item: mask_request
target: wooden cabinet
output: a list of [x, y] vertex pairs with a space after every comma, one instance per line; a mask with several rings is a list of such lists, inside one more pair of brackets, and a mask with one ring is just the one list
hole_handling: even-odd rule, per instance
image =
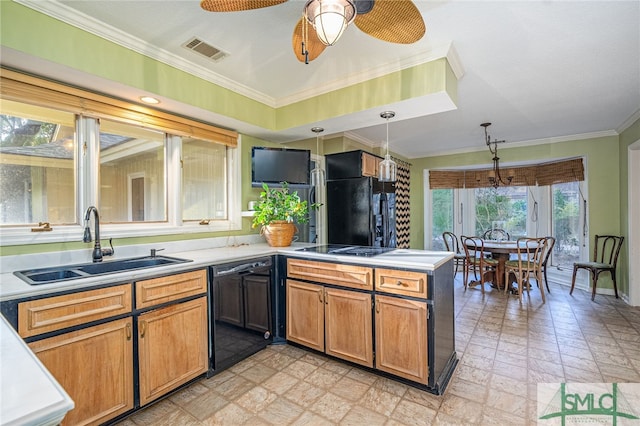
[[145, 405], [179, 386], [208, 371], [208, 332], [206, 287], [206, 270], [200, 270], [136, 282], [136, 308], [147, 307], [178, 300], [203, 293], [203, 296], [189, 301], [176, 303], [140, 314], [137, 319], [140, 405]]
[[324, 311], [323, 286], [314, 284], [305, 283], [288, 279], [286, 283], [286, 338], [291, 341], [295, 342], [319, 351], [324, 351]]
[[167, 307], [141, 314], [138, 319], [138, 339], [139, 361], [140, 391], [140, 406], [154, 400], [180, 385], [206, 372], [208, 367], [207, 310], [206, 297], [201, 297], [190, 301], [171, 305]]
[[375, 268], [375, 287], [376, 291], [421, 298], [427, 298], [427, 274], [422, 272], [406, 271], [390, 269]]
[[287, 328], [287, 339], [311, 348], [352, 362], [371, 367], [373, 363], [372, 328], [372, 303], [371, 294], [339, 289], [287, 279], [287, 300], [286, 304]]
[[75, 330], [29, 343], [30, 347], [50, 372], [74, 400], [75, 408], [66, 415], [63, 424], [100, 424], [134, 408], [133, 387], [133, 351], [132, 328], [133, 320], [131, 316], [98, 325], [77, 329], [87, 323], [132, 313], [132, 297], [130, 284], [115, 286], [22, 302], [18, 303], [18, 332], [23, 337], [32, 337], [73, 327]]
[[428, 376], [427, 325], [428, 313], [426, 301], [419, 301], [381, 295], [375, 295], [376, 364], [377, 369], [423, 384], [427, 384]]
[[373, 367], [372, 322], [372, 301], [371, 294], [331, 288], [326, 288], [324, 292], [325, 314], [325, 351], [328, 355], [332, 355], [352, 362], [370, 367]]
[[66, 328], [131, 312], [132, 308], [131, 291], [131, 284], [115, 286], [79, 292], [60, 296], [56, 296], [18, 303], [18, 331], [21, 337], [29, 337]]
[[379, 173], [379, 165], [382, 160], [382, 158], [373, 155], [362, 151], [361, 160], [361, 168], [362, 176], [366, 176], [377, 177]]
[[361, 177], [374, 177], [378, 176], [378, 169], [382, 158], [365, 151], [359, 150], [356, 150], [326, 155], [327, 179], [345, 179]]
[[306, 260], [296, 259], [287, 259], [287, 277], [352, 288], [367, 290], [373, 290], [373, 269], [369, 267]]
[[64, 418], [63, 425], [80, 425], [99, 424], [126, 412], [134, 408], [133, 391], [133, 364], [132, 317], [117, 320], [33, 342], [28, 345], [75, 402], [75, 407]]

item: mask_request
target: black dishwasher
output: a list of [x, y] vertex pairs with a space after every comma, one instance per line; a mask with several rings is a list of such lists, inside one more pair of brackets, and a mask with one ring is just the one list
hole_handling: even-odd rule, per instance
[[213, 320], [212, 329], [212, 373], [217, 373], [264, 348], [272, 342], [272, 326], [273, 322], [272, 301], [272, 261], [270, 257], [266, 257], [248, 261], [229, 263], [212, 267], [211, 316]]

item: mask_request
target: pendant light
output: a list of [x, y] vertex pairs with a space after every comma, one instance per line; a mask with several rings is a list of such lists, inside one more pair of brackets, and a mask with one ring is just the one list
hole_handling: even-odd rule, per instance
[[[513, 169], [507, 170], [506, 182], [502, 177], [499, 164], [498, 149], [498, 144], [507, 142], [504, 140], [498, 140], [496, 139], [492, 142], [487, 128], [493, 123], [487, 122], [480, 125], [484, 128], [485, 136], [485, 141], [493, 157], [493, 167], [488, 173], [488, 178], [490, 185], [496, 189], [502, 185], [506, 186], [510, 185], [514, 177], [515, 173]], [[493, 147], [490, 145], [493, 144]]]
[[[315, 168], [311, 172], [311, 182], [312, 186], [318, 187], [325, 184], [325, 172], [320, 166], [319, 160], [315, 162]], [[319, 147], [319, 134], [325, 130], [321, 127], [314, 127], [310, 130], [316, 134], [316, 153], [319, 157], [320, 154]]]
[[395, 112], [391, 111], [386, 111], [379, 114], [382, 118], [386, 119], [386, 152], [385, 159], [379, 163], [379, 171], [378, 180], [382, 182], [395, 182], [397, 179], [397, 165], [391, 158], [389, 151], [389, 119], [395, 117]]

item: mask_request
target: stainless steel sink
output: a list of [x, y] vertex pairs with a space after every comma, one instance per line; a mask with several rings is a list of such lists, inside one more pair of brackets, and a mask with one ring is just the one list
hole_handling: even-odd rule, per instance
[[146, 268], [150, 268], [190, 262], [192, 260], [163, 256], [146, 256], [142, 257], [116, 260], [100, 263], [88, 263], [36, 269], [14, 272], [15, 275], [31, 285], [47, 284], [95, 276]]

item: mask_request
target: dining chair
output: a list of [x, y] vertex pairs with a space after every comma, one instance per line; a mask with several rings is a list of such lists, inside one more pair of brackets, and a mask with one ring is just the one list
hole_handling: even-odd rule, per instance
[[486, 280], [485, 272], [493, 272], [494, 278], [495, 279], [498, 262], [496, 259], [487, 258], [484, 249], [484, 240], [479, 237], [475, 237], [461, 236], [460, 239], [465, 252], [466, 259], [464, 273], [464, 285], [466, 290], [468, 286], [468, 278], [470, 270], [473, 268], [474, 272], [480, 274], [479, 284], [481, 285], [482, 293], [484, 295], [484, 283]]
[[547, 267], [551, 254], [556, 242], [555, 238], [551, 236], [546, 236], [547, 242], [546, 252], [542, 263], [542, 267], [543, 275], [547, 292], [551, 293], [550, 292], [547, 275]]
[[455, 252], [454, 261], [455, 268], [454, 271], [454, 278], [458, 271], [459, 266], [462, 266], [464, 272], [466, 260], [466, 255], [460, 251], [459, 241], [456, 235], [452, 232], [446, 231], [442, 235], [445, 246], [447, 251]]
[[498, 228], [497, 228], [486, 230], [482, 237], [483, 239], [488, 240], [493, 240], [508, 241], [510, 240], [510, 236], [508, 232], [502, 229]]
[[510, 287], [509, 274], [513, 273], [518, 285], [518, 295], [521, 303], [522, 301], [522, 296], [525, 286], [530, 298], [531, 278], [535, 278], [538, 286], [540, 290], [543, 303], [546, 303], [544, 289], [542, 285], [542, 265], [545, 256], [548, 241], [546, 237], [539, 238], [523, 237], [517, 240], [517, 260], [508, 260], [505, 264], [504, 270], [505, 278], [505, 294]]
[[596, 293], [596, 287], [599, 276], [602, 272], [609, 272], [611, 276], [615, 293], [615, 297], [618, 298], [616, 278], [616, 269], [618, 257], [622, 244], [624, 240], [624, 236], [603, 235], [595, 235], [593, 261], [589, 262], [578, 262], [574, 263], [571, 289], [570, 296], [574, 290], [576, 277], [578, 269], [586, 269], [591, 273], [592, 279], [592, 295], [591, 300], [594, 300]]

